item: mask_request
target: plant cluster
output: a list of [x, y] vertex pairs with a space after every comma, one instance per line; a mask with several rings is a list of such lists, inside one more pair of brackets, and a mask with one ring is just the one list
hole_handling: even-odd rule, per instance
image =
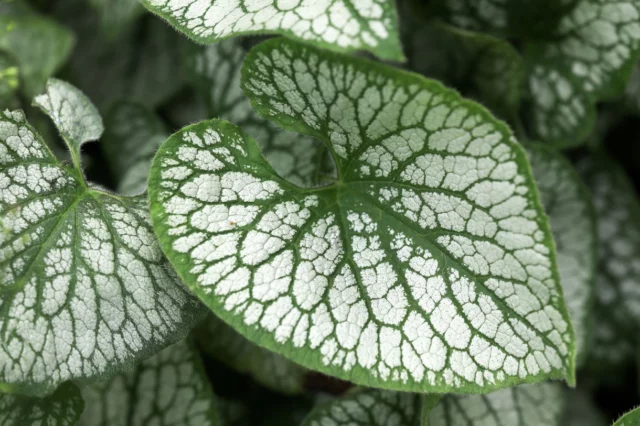
[[635, 374], [640, 340], [640, 144], [640, 1], [634, 0], [64, 0], [0, 0], [0, 425], [165, 426], [569, 426], [640, 425]]

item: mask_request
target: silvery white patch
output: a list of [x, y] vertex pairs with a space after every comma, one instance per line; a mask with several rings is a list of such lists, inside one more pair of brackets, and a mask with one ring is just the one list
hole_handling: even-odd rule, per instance
[[183, 340], [167, 348], [150, 358], [145, 360], [132, 371], [127, 373], [118, 375], [105, 382], [93, 384], [83, 387], [82, 392], [87, 407], [80, 420], [79, 426], [122, 426], [143, 425], [220, 426], [215, 398], [198, 354], [188, 342]]
[[542, 203], [549, 218], [557, 252], [559, 272], [568, 311], [570, 315], [576, 336], [576, 352], [579, 360], [583, 361], [587, 355], [588, 341], [592, 326], [591, 317], [595, 288], [595, 275], [597, 260], [595, 214], [589, 193], [571, 164], [562, 155], [551, 149], [540, 145], [530, 145], [527, 150]]
[[197, 41], [205, 43], [213, 43], [232, 36], [267, 33], [276, 33], [315, 43], [324, 47], [345, 51], [351, 51], [361, 49], [370, 51], [383, 59], [398, 60], [403, 59], [402, 51], [398, 37], [397, 20], [394, 2], [386, 0], [188, 0], [143, 0], [142, 2], [148, 9], [166, 19], [178, 29]]
[[[20, 111], [0, 113], [0, 288], [0, 381], [20, 392], [43, 393], [51, 390], [60, 382], [106, 374], [147, 356], [184, 335], [199, 313], [198, 304], [188, 293], [164, 258], [149, 224], [147, 197], [122, 197], [90, 186], [85, 181], [77, 162], [75, 166], [59, 163]], [[45, 95], [52, 101], [44, 111], [51, 113], [75, 160], [79, 159], [80, 143], [100, 136], [99, 118], [84, 104], [86, 100], [74, 87], [53, 81], [48, 87], [62, 92]], [[91, 111], [87, 114], [67, 115]]]
[[246, 58], [243, 73], [244, 89], [259, 113], [289, 130], [297, 130], [325, 141], [333, 152], [338, 172], [337, 184], [305, 190], [279, 177], [262, 156], [257, 142], [226, 121], [212, 120], [189, 126], [172, 136], [160, 149], [151, 170], [149, 187], [154, 228], [168, 257], [186, 283], [215, 313], [247, 337], [305, 366], [363, 384], [404, 390], [479, 391], [521, 382], [564, 377], [573, 382], [574, 335], [562, 297], [550, 229], [538, 199], [526, 156], [506, 127], [481, 108], [435, 82], [369, 62], [329, 53], [289, 41], [279, 40], [260, 44]]

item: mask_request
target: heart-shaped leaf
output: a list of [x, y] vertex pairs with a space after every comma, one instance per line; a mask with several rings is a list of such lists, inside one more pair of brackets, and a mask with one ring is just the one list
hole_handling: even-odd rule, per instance
[[220, 317], [250, 339], [305, 366], [358, 383], [396, 389], [481, 392], [521, 382], [564, 377], [573, 382], [574, 337], [560, 288], [551, 233], [536, 192], [525, 153], [514, 141], [507, 127], [478, 105], [433, 81], [363, 60], [335, 54], [283, 39], [266, 42], [251, 50], [243, 68], [243, 88], [260, 114], [289, 130], [297, 130], [324, 141], [334, 155], [339, 175], [334, 185], [304, 189], [279, 177], [261, 154], [258, 143], [232, 124], [216, 119], [184, 128], [162, 145], [152, 165], [149, 186], [153, 223], [162, 247], [184, 282]]
[[81, 143], [100, 136], [102, 124], [94, 109], [78, 90], [63, 82], [53, 80], [38, 101], [57, 125], [74, 158], [75, 166], [59, 162], [25, 119], [21, 111], [0, 113], [0, 272], [2, 299], [0, 306], [0, 380], [10, 390], [33, 393], [49, 392], [62, 381], [92, 377], [116, 371], [138, 359], [146, 357], [184, 335], [200, 315], [199, 305], [183, 287], [161, 252], [149, 223], [147, 197], [121, 197], [87, 184], [79, 167], [79, 152]]
[[181, 31], [194, 40], [203, 43], [214, 43], [233, 36], [257, 34], [280, 34], [314, 43], [323, 47], [341, 51], [368, 50], [383, 59], [403, 60], [402, 50], [398, 37], [397, 18], [394, 2], [386, 0], [371, 0], [366, 2], [350, 0], [269, 0], [265, 1], [249, 0], [142, 0], [143, 4], [151, 11], [164, 18]]

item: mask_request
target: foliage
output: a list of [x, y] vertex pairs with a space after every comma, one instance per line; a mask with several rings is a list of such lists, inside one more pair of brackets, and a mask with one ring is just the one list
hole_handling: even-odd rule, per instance
[[640, 400], [636, 383], [640, 321], [640, 3], [633, 0], [67, 0], [0, 0], [0, 421], [1, 425], [420, 426], [636, 425]]

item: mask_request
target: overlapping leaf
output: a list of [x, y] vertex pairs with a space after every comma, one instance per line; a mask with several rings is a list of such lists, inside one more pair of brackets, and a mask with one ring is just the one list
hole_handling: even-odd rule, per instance
[[598, 367], [613, 367], [627, 360], [631, 356], [632, 340], [638, 337], [637, 331], [640, 324], [640, 239], [640, 205], [636, 194], [631, 184], [621, 168], [603, 152], [597, 153], [579, 162], [579, 169], [591, 191], [597, 216], [598, 232], [599, 262], [596, 289], [596, 316], [594, 320], [594, 341], [592, 353], [594, 364]]
[[[56, 159], [19, 111], [0, 113], [0, 272], [2, 299], [0, 306], [0, 382], [5, 382], [5, 389], [33, 393], [46, 393], [63, 381], [104, 375], [146, 356], [184, 335], [199, 313], [199, 304], [187, 293], [164, 258], [148, 222], [148, 206], [146, 197], [122, 197], [94, 188], [86, 183], [79, 167], [61, 163]], [[55, 79], [49, 84], [47, 93], [38, 98], [38, 102], [53, 119], [76, 161], [81, 143], [100, 136], [102, 123], [86, 98], [74, 88]]]
[[558, 384], [546, 383], [531, 385], [523, 385], [501, 390], [485, 395], [446, 395], [440, 401], [423, 419], [422, 426], [487, 426], [491, 425], [502, 426], [563, 426], [563, 413], [565, 406], [563, 388]]
[[306, 370], [280, 355], [260, 347], [252, 343], [215, 316], [211, 315], [200, 327], [198, 334], [200, 344], [207, 353], [230, 366], [236, 370], [251, 375], [256, 381], [269, 388], [287, 394], [298, 394], [304, 392], [304, 382]]
[[592, 323], [591, 314], [594, 296], [596, 263], [597, 265], [595, 215], [589, 194], [571, 164], [559, 154], [552, 150], [539, 145], [530, 145], [528, 151], [530, 160], [543, 205], [549, 218], [557, 249], [559, 271], [565, 299], [576, 335], [576, 348], [577, 356], [580, 361], [584, 360]]
[[325, 184], [335, 176], [335, 166], [326, 145], [310, 137], [285, 131], [269, 121], [259, 116], [251, 106], [247, 97], [243, 94], [240, 86], [242, 62], [246, 54], [240, 39], [236, 38], [201, 48], [191, 48], [187, 58], [187, 67], [192, 83], [207, 103], [210, 116], [225, 119], [237, 125], [259, 141], [263, 153], [271, 165], [279, 175], [299, 186], [310, 187]]
[[478, 392], [520, 382], [563, 377], [573, 382], [574, 335], [562, 299], [550, 232], [525, 157], [506, 127], [481, 108], [435, 82], [366, 61], [326, 52], [285, 40], [273, 40], [255, 47], [244, 62], [243, 87], [259, 113], [280, 125], [323, 140], [332, 151], [339, 171], [336, 185], [305, 190], [279, 177], [262, 156], [257, 143], [235, 126], [217, 119], [192, 125], [172, 136], [161, 148], [152, 165], [149, 189], [154, 227], [163, 248], [185, 283], [218, 315], [246, 337], [305, 366], [363, 384], [400, 389]]
[[0, 394], [0, 423], [4, 426], [76, 426], [85, 406], [79, 389], [71, 383], [64, 383], [52, 394], [43, 398], [30, 397], [8, 394]]
[[107, 382], [94, 384], [83, 388], [83, 396], [86, 402], [86, 408], [78, 426], [143, 426], [147, 425], [168, 426], [172, 425], [207, 426], [216, 426], [221, 424], [218, 418], [217, 404], [198, 354], [187, 341], [183, 340], [167, 348], [150, 358], [144, 361], [131, 372], [115, 376]]
[[30, 99], [44, 89], [46, 80], [54, 74], [66, 61], [74, 45], [74, 36], [70, 30], [50, 19], [30, 12], [26, 9], [12, 9], [5, 11], [4, 9], [12, 6], [0, 5], [0, 29], [0, 51], [9, 55], [13, 60], [18, 68], [26, 97]]
[[414, 394], [377, 390], [363, 390], [357, 391], [342, 398], [334, 400], [318, 406], [312, 411], [304, 421], [303, 426], [392, 426], [396, 425], [409, 426], [418, 426], [420, 422], [420, 403], [421, 399], [418, 395]]
[[367, 50], [384, 59], [399, 60], [403, 59], [402, 51], [398, 37], [397, 19], [394, 2], [385, 0], [356, 1], [352, 0], [208, 0], [143, 0], [142, 2], [148, 9], [164, 18], [181, 31], [198, 42], [213, 43], [234, 36], [251, 34], [274, 33], [280, 34], [314, 43], [324, 47], [342, 51]]

